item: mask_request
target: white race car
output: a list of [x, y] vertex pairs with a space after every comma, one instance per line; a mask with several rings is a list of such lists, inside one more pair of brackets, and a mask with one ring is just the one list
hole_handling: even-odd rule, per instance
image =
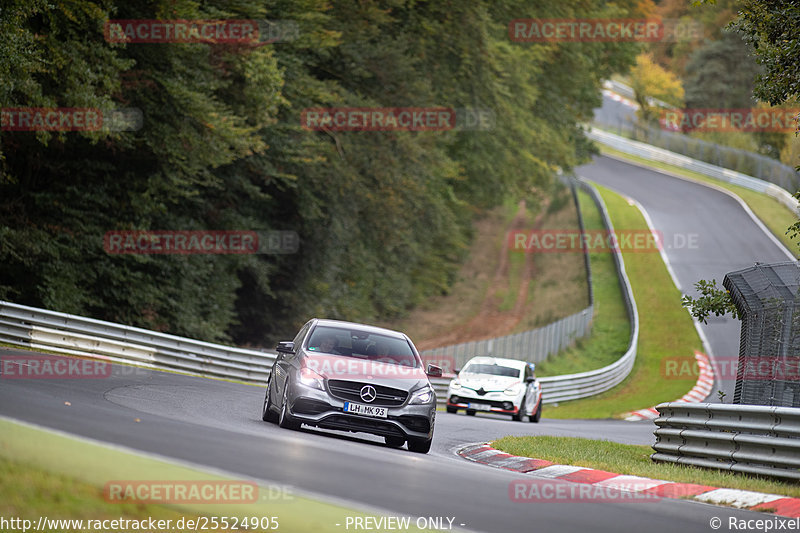
[[523, 361], [510, 359], [480, 356], [471, 358], [448, 387], [447, 413], [456, 413], [460, 409], [465, 409], [468, 415], [473, 415], [478, 411], [510, 414], [515, 421], [520, 421], [527, 415], [530, 422], [539, 422], [542, 410], [542, 392], [540, 384], [534, 376], [535, 364]]

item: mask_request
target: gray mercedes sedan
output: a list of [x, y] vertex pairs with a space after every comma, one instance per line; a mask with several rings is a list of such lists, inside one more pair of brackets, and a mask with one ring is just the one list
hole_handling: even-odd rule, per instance
[[431, 448], [436, 410], [436, 396], [428, 377], [441, 377], [442, 369], [434, 365], [425, 367], [417, 350], [407, 335], [399, 332], [362, 324], [334, 320], [312, 319], [303, 326], [293, 341], [281, 341], [277, 347], [278, 355], [272, 369], [266, 391], [262, 414], [263, 421], [277, 422], [282, 428], [297, 429], [303, 424], [328, 429], [367, 433], [383, 436], [388, 446], [399, 447], [406, 443], [410, 451], [427, 453]]

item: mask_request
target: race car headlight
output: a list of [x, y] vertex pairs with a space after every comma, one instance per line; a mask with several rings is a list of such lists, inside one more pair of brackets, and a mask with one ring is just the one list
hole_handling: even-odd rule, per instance
[[433, 402], [435, 399], [435, 395], [433, 390], [429, 385], [412, 393], [411, 399], [408, 404], [427, 404]]
[[460, 381], [456, 378], [451, 381], [450, 387], [453, 389], [460, 389], [461, 387]]
[[521, 384], [519, 383], [515, 383], [515, 384], [511, 386], [504, 390], [504, 393], [508, 395], [518, 395], [521, 390]]
[[302, 368], [300, 371], [299, 380], [303, 385], [321, 390], [324, 390], [323, 382], [324, 378], [319, 374], [309, 368]]

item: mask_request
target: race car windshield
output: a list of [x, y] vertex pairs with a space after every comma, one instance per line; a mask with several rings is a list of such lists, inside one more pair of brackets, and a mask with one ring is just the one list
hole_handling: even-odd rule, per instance
[[349, 329], [324, 326], [317, 326], [308, 340], [307, 349], [311, 352], [339, 355], [416, 368], [420, 366], [414, 353], [406, 340], [356, 329]]
[[520, 373], [520, 370], [515, 368], [491, 364], [480, 364], [474, 363], [467, 366], [463, 371], [464, 373], [473, 374], [484, 374], [511, 377], [519, 377]]

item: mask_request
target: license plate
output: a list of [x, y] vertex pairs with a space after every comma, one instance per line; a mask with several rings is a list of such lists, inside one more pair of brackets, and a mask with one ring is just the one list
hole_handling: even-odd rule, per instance
[[387, 418], [388, 414], [387, 408], [367, 405], [349, 402], [345, 402], [344, 407], [344, 412], [358, 414], [366, 416], [382, 418]]
[[474, 410], [486, 411], [490, 411], [491, 409], [491, 405], [489, 404], [477, 403], [469, 403], [467, 408]]

